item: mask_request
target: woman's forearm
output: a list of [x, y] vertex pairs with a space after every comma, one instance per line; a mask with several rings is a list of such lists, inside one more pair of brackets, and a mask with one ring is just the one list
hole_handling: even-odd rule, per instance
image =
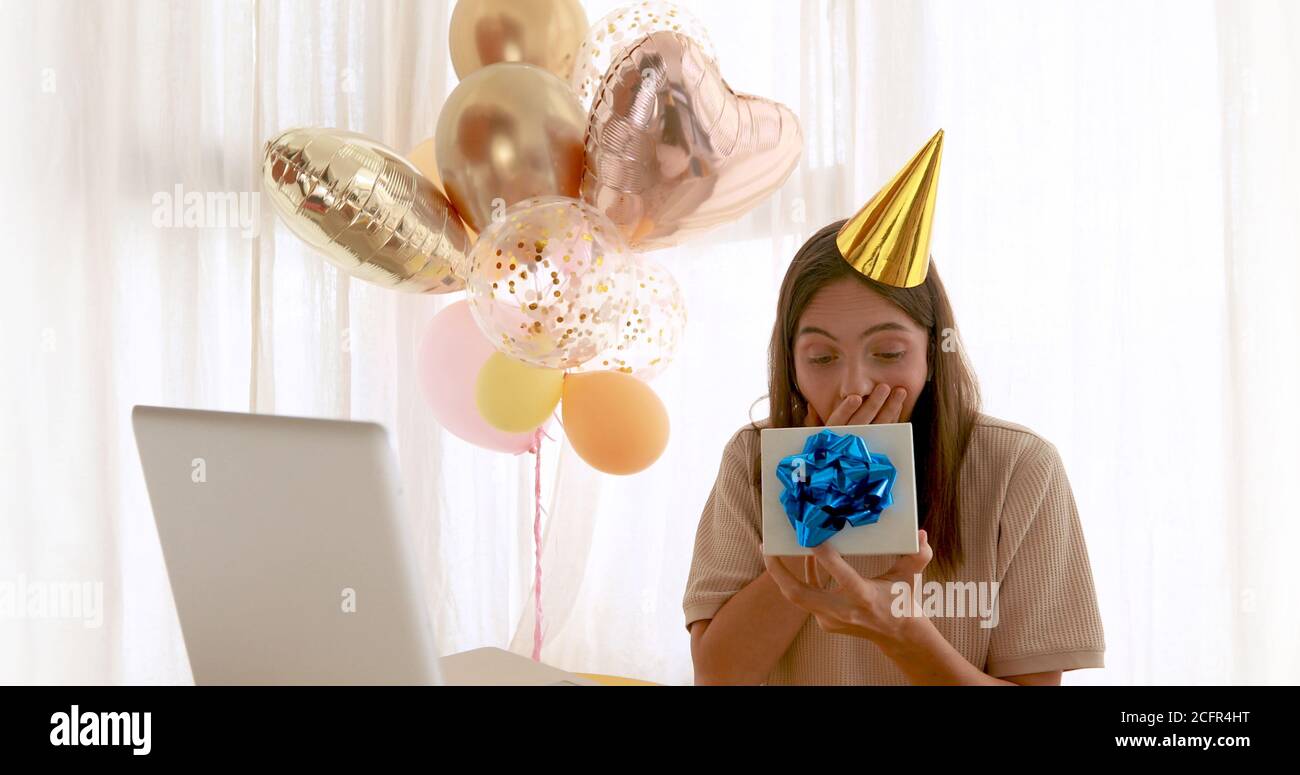
[[769, 674], [804, 625], [810, 613], [787, 600], [768, 572], [764, 572], [730, 598], [706, 624], [702, 637], [694, 638], [693, 657], [696, 684], [759, 684], [765, 682]]
[[1013, 682], [989, 675], [971, 664], [949, 643], [927, 617], [901, 617], [897, 632], [874, 640], [883, 653], [901, 670], [913, 685], [1017, 685]]

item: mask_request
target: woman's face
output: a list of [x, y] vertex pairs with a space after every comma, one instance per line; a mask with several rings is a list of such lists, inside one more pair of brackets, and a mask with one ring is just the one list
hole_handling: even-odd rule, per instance
[[[907, 390], [899, 421], [907, 422], [927, 380], [928, 333], [897, 306], [854, 278], [843, 278], [827, 284], [815, 293], [799, 319], [793, 344], [796, 382], [800, 392], [822, 419], [827, 418], [844, 397], [855, 394], [866, 400], [873, 390], [887, 391], [896, 387]], [[858, 417], [848, 424], [863, 424], [871, 420]]]

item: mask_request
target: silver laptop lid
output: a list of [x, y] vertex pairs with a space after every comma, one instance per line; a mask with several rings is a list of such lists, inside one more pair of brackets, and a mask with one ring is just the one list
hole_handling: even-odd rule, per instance
[[199, 684], [428, 684], [440, 682], [436, 649], [419, 567], [407, 534], [397, 470], [384, 427], [369, 423], [136, 406], [131, 417], [174, 597], [195, 681]]

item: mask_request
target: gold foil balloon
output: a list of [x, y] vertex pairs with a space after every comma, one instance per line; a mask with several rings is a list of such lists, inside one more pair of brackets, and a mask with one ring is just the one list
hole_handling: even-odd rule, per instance
[[493, 217], [512, 204], [535, 196], [556, 195], [577, 198], [581, 180], [584, 152], [582, 143], [587, 119], [567, 83], [551, 73], [528, 64], [504, 63], [489, 65], [466, 77], [449, 95], [441, 111], [435, 133], [437, 163], [448, 198], [469, 227], [481, 234]]
[[589, 109], [610, 64], [628, 48], [649, 33], [660, 31], [677, 32], [695, 40], [703, 54], [711, 59], [716, 58], [704, 25], [688, 11], [663, 0], [644, 0], [611, 12], [591, 27], [579, 50], [570, 83], [584, 109]]
[[644, 381], [650, 381], [660, 374], [671, 362], [683, 338], [687, 321], [686, 305], [678, 284], [668, 270], [645, 256], [637, 256], [632, 304], [623, 314], [618, 327], [618, 335], [614, 344], [575, 370], [579, 372], [610, 370], [630, 374]]
[[458, 77], [462, 79], [485, 66], [500, 62], [524, 62], [539, 66], [567, 80], [572, 70], [575, 55], [587, 29], [587, 20], [579, 0], [459, 0], [450, 19], [449, 44], [451, 59]]
[[560, 197], [544, 197], [517, 203], [484, 230], [470, 253], [466, 287], [473, 315], [490, 342], [511, 358], [545, 368], [566, 369], [581, 365], [617, 342], [619, 324], [634, 300], [635, 259], [615, 227], [596, 211], [578, 200]]
[[347, 274], [390, 288], [417, 293], [441, 293], [461, 290], [468, 239], [462, 223], [443, 195], [400, 154], [359, 134], [334, 129], [302, 128], [286, 131], [266, 144], [263, 165], [263, 185], [273, 206], [290, 229]]
[[855, 216], [847, 221], [837, 235], [837, 244], [842, 256], [862, 274], [881, 283], [897, 287], [913, 287], [923, 283], [928, 273], [933, 216], [941, 163], [944, 132], [941, 128], [930, 140]]
[[645, 37], [612, 64], [591, 107], [586, 140], [587, 157], [581, 196], [612, 220], [635, 249], [646, 250], [666, 247], [741, 216], [781, 186], [798, 163], [803, 142], [798, 121], [789, 108], [763, 98], [733, 93], [715, 64], [690, 37], [670, 32], [655, 32]]

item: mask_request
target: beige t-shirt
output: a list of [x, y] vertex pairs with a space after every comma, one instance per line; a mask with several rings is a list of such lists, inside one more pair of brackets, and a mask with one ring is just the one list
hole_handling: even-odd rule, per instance
[[[1104, 637], [1085, 540], [1068, 478], [1055, 446], [1023, 426], [980, 413], [961, 469], [960, 526], [965, 562], [953, 579], [939, 579], [931, 563], [922, 581], [986, 582], [997, 582], [997, 621], [969, 610], [966, 616], [929, 616], [939, 631], [971, 664], [996, 677], [1103, 666]], [[761, 548], [761, 489], [752, 481], [753, 459], [759, 448], [759, 433], [747, 425], [736, 432], [725, 447], [719, 473], [700, 520], [683, 604], [687, 630], [694, 621], [712, 618], [726, 601], [765, 571]], [[768, 684], [907, 684], [906, 676], [872, 642], [856, 636], [825, 633], [811, 615], [768, 677]], [[895, 556], [846, 556], [847, 562], [866, 578], [882, 574], [897, 560]]]

